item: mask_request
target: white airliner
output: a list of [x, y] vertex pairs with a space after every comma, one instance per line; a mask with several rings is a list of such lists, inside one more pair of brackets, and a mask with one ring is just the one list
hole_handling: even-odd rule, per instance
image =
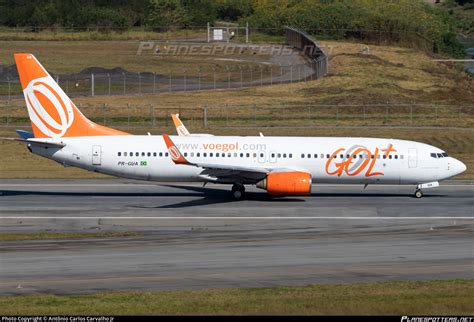
[[170, 137], [165, 134], [158, 136], [133, 135], [93, 123], [84, 116], [32, 54], [14, 54], [32, 126], [33, 133], [18, 131], [22, 138], [18, 140], [26, 143], [31, 152], [66, 165], [120, 177], [160, 182], [171, 181], [206, 182], [232, 184], [232, 196], [237, 200], [243, 197], [245, 185], [253, 185], [266, 190], [270, 195], [279, 196], [310, 194], [312, 184], [325, 183], [356, 184], [403, 184], [416, 185], [415, 197], [419, 198], [423, 195], [421, 189], [437, 187], [439, 181], [458, 175], [466, 170], [466, 166], [440, 149], [430, 145], [404, 140], [373, 138], [331, 137], [256, 137], [192, 135], [187, 131], [181, 136]]

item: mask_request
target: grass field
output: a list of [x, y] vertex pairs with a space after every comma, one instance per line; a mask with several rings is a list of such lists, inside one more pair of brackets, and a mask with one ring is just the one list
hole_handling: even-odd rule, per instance
[[94, 238], [110, 238], [127, 237], [136, 236], [140, 233], [130, 232], [107, 232], [85, 233], [72, 233], [64, 232], [60, 233], [52, 232], [47, 232], [25, 233], [21, 232], [9, 233], [2, 232], [0, 235], [0, 241], [15, 241], [38, 240], [44, 240], [67, 239]]
[[[100, 123], [106, 118], [106, 124], [136, 133], [175, 133], [169, 114], [180, 111], [187, 126], [194, 132], [208, 132], [219, 135], [257, 135], [260, 130], [267, 135], [390, 137], [415, 140], [438, 146], [467, 164], [468, 170], [458, 178], [474, 178], [474, 146], [472, 139], [474, 120], [473, 107], [457, 109], [460, 105], [474, 105], [474, 81], [455, 68], [434, 62], [426, 54], [410, 49], [386, 46], [370, 46], [370, 55], [359, 54], [364, 45], [346, 42], [323, 42], [330, 54], [330, 75], [321, 80], [232, 90], [218, 90], [182, 93], [164, 93], [150, 95], [78, 97], [74, 99], [87, 116]], [[51, 42], [46, 45], [39, 42], [2, 42], [5, 47], [0, 58], [10, 60], [12, 51], [17, 50], [38, 52], [48, 65], [53, 66], [59, 71], [76, 71], [91, 65], [106, 67], [122, 66], [131, 70], [139, 70], [145, 66], [150, 69], [160, 70], [163, 63], [152, 57], [136, 57], [136, 45], [119, 42], [78, 42]], [[95, 178], [104, 176], [76, 169], [64, 168], [54, 162], [31, 155], [21, 143], [0, 141], [0, 178]], [[416, 110], [414, 119], [410, 120], [406, 109], [401, 113], [391, 111], [388, 119], [383, 108], [367, 110], [364, 117], [361, 111], [340, 110], [336, 116], [335, 107], [308, 110], [309, 104], [385, 104], [392, 103], [414, 103], [433, 104], [433, 108]], [[0, 137], [13, 137], [15, 128], [29, 124], [24, 99], [18, 99], [10, 102], [11, 107], [0, 107]], [[410, 125], [440, 127], [428, 129], [367, 129], [362, 127], [371, 125], [384, 126]], [[209, 128], [202, 129], [202, 107], [209, 105]], [[176, 56], [174, 65], [166, 66], [173, 69], [182, 69], [186, 60]], [[434, 114], [433, 109], [436, 104], [454, 104], [453, 108], [441, 108]], [[344, 129], [340, 126], [362, 126], [357, 129]], [[441, 128], [444, 126], [466, 128], [459, 130]], [[291, 127], [300, 125], [313, 127], [296, 129]], [[318, 126], [334, 126], [334, 129], [318, 128]], [[152, 126], [151, 113], [155, 116], [155, 126]], [[134, 129], [126, 128], [130, 120]], [[276, 106], [287, 106], [282, 109], [273, 108]], [[241, 127], [254, 127], [249, 130]], [[237, 109], [232, 107], [246, 105]], [[7, 123], [11, 126], [3, 127]]]
[[412, 282], [380, 282], [340, 285], [319, 285], [299, 287], [285, 287], [242, 289], [218, 289], [183, 291], [151, 292], [109, 292], [86, 295], [63, 295], [0, 296], [0, 315], [177, 315], [307, 315], [470, 315], [474, 314], [472, 299], [474, 295], [474, 280], [446, 280], [444, 281]]
[[148, 31], [141, 28], [129, 28], [121, 30], [102, 30], [91, 28], [88, 30], [78, 30], [74, 31], [63, 28], [54, 28], [46, 29], [40, 32], [34, 32], [25, 27], [12, 28], [4, 27], [0, 27], [0, 40], [5, 41], [118, 41], [141, 40], [179, 40], [194, 39], [198, 38], [205, 39], [207, 35], [206, 27], [191, 29], [179, 29], [160, 32], [152, 31]]
[[[433, 62], [432, 58], [421, 52], [411, 49], [388, 46], [370, 46], [370, 55], [365, 55], [360, 53], [366, 45], [348, 42], [322, 41], [330, 55], [329, 76], [317, 81], [285, 85], [268, 86], [232, 91], [208, 91], [189, 93], [147, 95], [83, 98], [76, 100], [82, 103], [108, 103], [112, 105], [127, 102], [133, 104], [147, 104], [180, 106], [203, 104], [243, 104], [264, 103], [268, 104], [315, 103], [341, 104], [398, 103], [426, 103], [472, 105], [474, 101], [474, 80], [454, 66]], [[23, 51], [33, 52], [51, 73], [63, 73], [78, 72], [84, 68], [94, 66], [109, 68], [121, 67], [133, 72], [147, 71], [165, 74], [182, 75], [185, 68], [188, 77], [198, 76], [198, 66], [209, 72], [214, 67], [221, 71], [227, 66], [232, 70], [234, 80], [239, 71], [234, 67], [246, 65], [238, 62], [214, 60], [217, 58], [239, 58], [235, 56], [223, 55], [203, 56], [181, 55], [164, 57], [153, 55], [145, 55], [137, 56], [138, 42], [90, 42], [86, 41], [66, 42], [49, 42], [3, 41], [0, 59], [6, 65], [13, 64], [12, 52]], [[248, 58], [253, 53], [247, 52], [242, 54]]]

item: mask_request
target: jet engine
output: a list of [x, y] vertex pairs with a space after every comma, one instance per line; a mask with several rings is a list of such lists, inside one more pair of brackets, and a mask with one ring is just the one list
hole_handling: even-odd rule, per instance
[[262, 180], [255, 185], [259, 188], [267, 190], [268, 193], [272, 195], [303, 195], [310, 194], [311, 190], [312, 179], [310, 174], [305, 172], [296, 171], [294, 172], [271, 172]]

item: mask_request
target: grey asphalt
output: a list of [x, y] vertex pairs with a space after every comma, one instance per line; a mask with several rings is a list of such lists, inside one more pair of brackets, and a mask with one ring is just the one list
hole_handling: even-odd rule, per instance
[[228, 287], [257, 287], [395, 280], [416, 280], [458, 278], [474, 278], [474, 185], [469, 182], [449, 182], [436, 189], [426, 190], [424, 199], [412, 198], [413, 187], [397, 186], [370, 186], [366, 189], [358, 185], [340, 186], [314, 185], [312, 196], [271, 199], [262, 191], [249, 187], [247, 199], [237, 202], [230, 200], [227, 186], [172, 183], [158, 184], [118, 180], [0, 180], [0, 232], [60, 232], [137, 231], [140, 235], [131, 237], [5, 242], [0, 242], [0, 294], [61, 293], [85, 293], [108, 290], [159, 290]]

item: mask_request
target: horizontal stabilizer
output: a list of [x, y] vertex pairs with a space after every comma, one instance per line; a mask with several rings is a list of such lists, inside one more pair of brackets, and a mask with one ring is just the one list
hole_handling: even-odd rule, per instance
[[34, 134], [31, 132], [26, 131], [22, 130], [16, 130], [16, 133], [22, 137], [23, 139], [27, 139], [34, 138]]

